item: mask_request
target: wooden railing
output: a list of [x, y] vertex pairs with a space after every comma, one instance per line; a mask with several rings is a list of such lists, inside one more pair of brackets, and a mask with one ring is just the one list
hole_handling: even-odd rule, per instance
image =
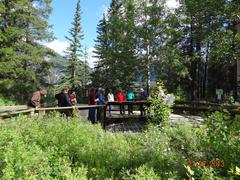
[[[27, 106], [10, 106], [0, 107], [0, 119], [2, 119], [17, 116], [21, 114], [24, 114], [32, 116], [32, 115], [36, 114], [39, 116], [43, 116], [48, 113], [51, 112], [56, 111], [61, 112], [72, 109], [84, 110], [88, 110], [91, 108], [95, 108], [99, 109], [100, 116], [99, 120], [103, 128], [105, 129], [107, 123], [111, 122], [111, 117], [106, 117], [106, 111], [110, 111], [109, 110], [107, 107], [111, 105], [118, 106], [121, 104], [126, 106], [124, 107], [127, 108], [127, 105], [133, 105], [134, 109], [140, 111], [143, 107], [147, 107], [150, 106], [150, 103], [146, 101], [128, 101], [126, 102], [121, 102], [123, 103], [115, 102], [109, 102], [104, 106], [103, 104], [102, 106], [96, 105], [90, 106], [86, 105], [82, 106], [66, 107], [54, 107], [33, 109], [27, 109]], [[232, 105], [222, 105], [214, 103], [194, 102], [188, 101], [190, 102], [184, 101], [186, 102], [180, 101], [176, 101], [174, 107], [173, 105], [173, 110], [179, 112], [188, 111], [193, 114], [197, 113], [198, 112], [203, 112], [222, 111], [225, 109], [229, 111], [230, 113], [235, 114], [240, 112], [240, 106]], [[127, 116], [126, 116], [122, 116], [121, 119], [132, 118]], [[111, 111], [119, 111], [119, 108], [115, 108]]]
[[240, 106], [238, 105], [221, 104], [208, 102], [189, 101], [188, 101], [175, 101], [173, 108], [174, 111], [179, 112], [187, 111], [191, 114], [196, 114], [200, 112], [207, 112], [222, 111], [226, 110], [232, 114], [232, 115], [240, 113]]
[[[51, 112], [57, 111], [58, 112], [63, 112], [69, 110], [77, 110], [75, 109], [82, 110], [88, 110], [91, 108], [95, 108], [99, 109], [100, 116], [99, 120], [101, 123], [103, 127], [104, 125], [104, 120], [106, 116], [106, 107], [104, 106], [96, 105], [93, 105], [89, 106], [82, 106], [64, 107], [58, 107], [40, 108], [37, 109], [33, 108], [29, 108], [26, 106], [14, 106], [10, 108], [1, 107], [0, 110], [0, 119], [4, 119], [17, 116], [22, 114], [26, 115], [35, 116], [33, 115], [43, 116], [48, 113]], [[25, 108], [25, 109], [22, 108], [26, 107]]]

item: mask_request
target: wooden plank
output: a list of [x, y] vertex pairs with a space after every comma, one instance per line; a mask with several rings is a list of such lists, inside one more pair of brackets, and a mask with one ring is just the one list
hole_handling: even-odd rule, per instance
[[106, 121], [105, 123], [106, 119], [106, 107], [105, 106], [101, 106], [100, 108], [99, 106], [100, 119], [99, 120], [101, 124], [103, 129], [107, 128], [106, 127]]
[[96, 105], [93, 105], [89, 106], [77, 106], [63, 107], [55, 107], [43, 108], [39, 108], [35, 110], [38, 111], [49, 111], [60, 110], [75, 109], [75, 108], [81, 110], [89, 109], [93, 107], [97, 108], [100, 107], [104, 107], [102, 106]]
[[11, 111], [16, 111], [21, 110], [28, 109], [28, 106], [26, 105], [18, 105], [16, 106], [0, 106], [0, 112]]
[[12, 117], [22, 114], [30, 114], [35, 111], [33, 110], [35, 109], [28, 109], [26, 110], [19, 111], [13, 112], [8, 112], [2, 113], [1, 112], [0, 117], [4, 118], [8, 117]]

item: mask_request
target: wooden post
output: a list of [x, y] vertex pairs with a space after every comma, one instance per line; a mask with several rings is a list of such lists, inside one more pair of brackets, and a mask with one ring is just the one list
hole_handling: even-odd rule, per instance
[[100, 108], [99, 106], [100, 119], [99, 119], [103, 129], [105, 130], [106, 126], [106, 121], [105, 123], [106, 117], [106, 106], [101, 106]]
[[38, 110], [38, 115], [39, 117], [43, 117], [46, 113], [45, 110]]
[[35, 113], [35, 110], [34, 109], [30, 109], [32, 110], [30, 113], [30, 117], [33, 117]]

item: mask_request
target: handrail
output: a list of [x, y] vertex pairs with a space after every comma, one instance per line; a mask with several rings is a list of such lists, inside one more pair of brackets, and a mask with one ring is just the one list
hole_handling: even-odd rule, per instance
[[0, 114], [0, 118], [3, 117], [15, 116], [21, 114], [25, 114], [30, 113], [28, 114], [34, 113], [35, 109], [28, 109], [24, 110], [11, 112], [5, 112]]
[[15, 105], [13, 106], [0, 106], [0, 113], [3, 112], [10, 111], [14, 111], [23, 110], [27, 109], [27, 105]]
[[115, 101], [113, 102], [108, 102], [107, 105], [123, 105], [121, 104], [126, 105], [148, 105], [151, 103], [147, 101], [129, 101], [119, 102]]
[[89, 105], [87, 106], [76, 106], [62, 107], [55, 107], [41, 108], [37, 108], [36, 111], [45, 111], [60, 110], [75, 109], [83, 110], [85, 109], [94, 108], [105, 107], [102, 105]]

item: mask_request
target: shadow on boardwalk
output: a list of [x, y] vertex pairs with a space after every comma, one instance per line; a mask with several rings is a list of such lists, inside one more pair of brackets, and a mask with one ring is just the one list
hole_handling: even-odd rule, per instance
[[[113, 132], [133, 133], [140, 132], [144, 131], [146, 129], [147, 125], [147, 121], [146, 116], [140, 116], [140, 112], [136, 111], [134, 111], [134, 115], [120, 115], [119, 112], [112, 112], [112, 113], [111, 117], [108, 112], [106, 116], [106, 117], [109, 121], [110, 120], [106, 127], [106, 130]], [[199, 116], [181, 115], [175, 114], [171, 114], [170, 118], [170, 122], [173, 126], [175, 125], [189, 123], [193, 124], [193, 126], [199, 126], [203, 122], [203, 118]]]

